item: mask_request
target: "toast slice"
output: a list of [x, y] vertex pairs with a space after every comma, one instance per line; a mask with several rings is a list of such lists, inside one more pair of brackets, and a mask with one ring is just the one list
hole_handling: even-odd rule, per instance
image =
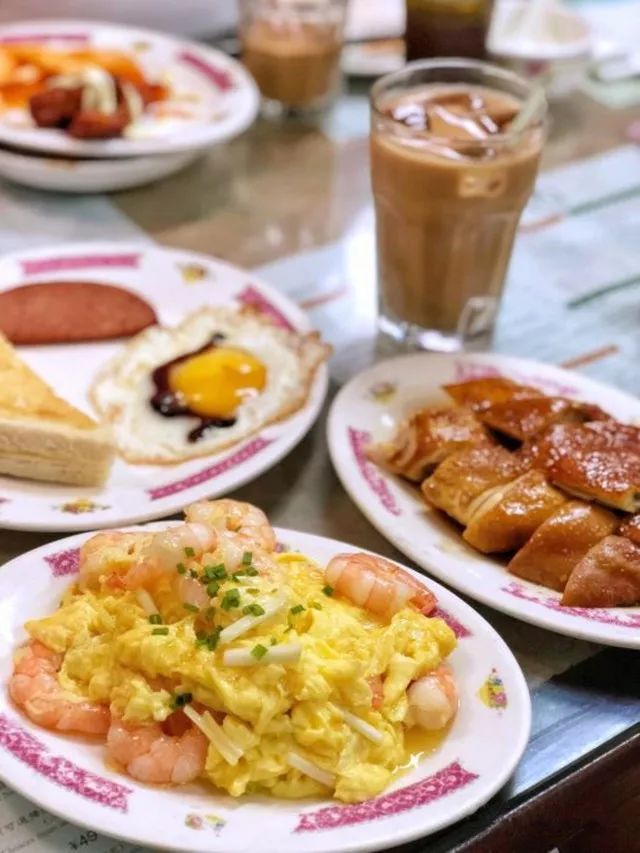
[[109, 431], [85, 414], [54, 394], [51, 388], [21, 360], [6, 339], [0, 334], [0, 473], [30, 479], [85, 486], [100, 485], [107, 477], [114, 454], [114, 448]]

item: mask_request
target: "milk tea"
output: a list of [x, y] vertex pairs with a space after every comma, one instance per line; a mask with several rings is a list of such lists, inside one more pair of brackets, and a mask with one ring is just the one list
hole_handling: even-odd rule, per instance
[[522, 103], [511, 94], [487, 87], [453, 83], [432, 83], [381, 96], [374, 105], [370, 148], [373, 190], [376, 215], [378, 269], [381, 315], [400, 325], [408, 324], [450, 335], [467, 335], [473, 330], [481, 332], [493, 324], [493, 314], [504, 283], [518, 221], [533, 188], [543, 139], [541, 126], [513, 138], [508, 130]]

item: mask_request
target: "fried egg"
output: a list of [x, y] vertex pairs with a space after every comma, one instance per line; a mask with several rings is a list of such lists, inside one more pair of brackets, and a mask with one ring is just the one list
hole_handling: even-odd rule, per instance
[[210, 454], [236, 443], [269, 424], [291, 415], [305, 404], [316, 368], [327, 357], [329, 349], [315, 333], [305, 335], [281, 329], [259, 315], [229, 307], [211, 307], [197, 310], [176, 327], [151, 327], [135, 337], [100, 372], [90, 390], [91, 400], [102, 419], [111, 424], [119, 452], [129, 463], [168, 464]]

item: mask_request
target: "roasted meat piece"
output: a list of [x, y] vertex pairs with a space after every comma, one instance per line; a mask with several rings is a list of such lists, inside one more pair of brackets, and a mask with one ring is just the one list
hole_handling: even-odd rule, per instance
[[504, 377], [485, 377], [452, 384], [444, 385], [443, 388], [456, 404], [469, 407], [476, 412], [482, 412], [493, 405], [518, 399], [535, 398], [544, 396], [540, 390], [534, 387], [523, 385]]
[[567, 582], [561, 602], [564, 606], [601, 607], [632, 606], [640, 603], [640, 546], [622, 536], [607, 536], [590, 550], [574, 568]]
[[47, 128], [59, 128], [64, 129], [68, 127], [81, 107], [82, 87], [73, 88], [52, 87], [32, 96], [29, 103], [32, 116], [37, 126]]
[[533, 466], [542, 469], [554, 484], [576, 496], [597, 501], [605, 505], [629, 512], [640, 510], [640, 428], [609, 420], [577, 424], [559, 424], [551, 427], [543, 434], [530, 442], [523, 448], [523, 452]]
[[563, 494], [548, 484], [542, 472], [535, 470], [523, 474], [511, 483], [490, 489], [478, 497], [469, 509], [470, 513], [469, 523], [462, 536], [471, 545], [484, 553], [505, 552], [514, 551], [521, 547], [547, 518], [567, 500]]
[[107, 139], [121, 136], [123, 131], [130, 121], [130, 117], [126, 105], [120, 103], [114, 113], [105, 114], [95, 110], [84, 110], [77, 112], [68, 127], [68, 132], [70, 136], [80, 139]]
[[421, 489], [426, 501], [449, 515], [462, 524], [467, 524], [470, 517], [469, 509], [475, 499], [487, 490], [513, 481], [526, 470], [524, 463], [517, 455], [500, 446], [484, 445], [457, 451], [446, 458], [422, 484]]
[[628, 519], [621, 525], [619, 533], [629, 539], [636, 544], [640, 546], [640, 514], [637, 514]]
[[569, 501], [560, 507], [543, 522], [508, 564], [508, 570], [517, 576], [559, 591], [564, 590], [568, 577], [575, 566], [595, 544], [615, 531], [619, 522], [617, 516], [605, 509], [580, 501]]
[[609, 417], [604, 411], [597, 406], [579, 402], [560, 397], [542, 397], [519, 398], [492, 404], [478, 415], [485, 425], [513, 439], [524, 441], [538, 434], [555, 423], [582, 423], [593, 420], [603, 420]]
[[368, 457], [389, 470], [412, 481], [420, 482], [432, 468], [452, 453], [463, 448], [492, 443], [487, 432], [470, 410], [460, 407], [438, 409], [422, 409], [411, 416], [400, 426], [393, 440], [370, 446], [367, 450]]

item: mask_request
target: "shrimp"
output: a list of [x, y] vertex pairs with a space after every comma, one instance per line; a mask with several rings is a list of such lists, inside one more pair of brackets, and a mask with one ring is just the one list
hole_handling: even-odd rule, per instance
[[18, 707], [22, 708], [28, 717], [35, 723], [46, 728], [90, 734], [104, 734], [108, 730], [110, 722], [110, 713], [107, 706], [75, 698], [65, 692], [59, 682], [57, 674], [62, 664], [62, 655], [55, 653], [38, 641], [31, 640], [29, 644], [17, 653], [14, 665], [14, 671], [9, 682], [9, 694]]
[[101, 576], [111, 576], [115, 571], [120, 572], [128, 569], [135, 564], [140, 554], [150, 539], [150, 534], [142, 533], [113, 531], [95, 534], [80, 547], [79, 566], [79, 581], [81, 588], [98, 586]]
[[338, 554], [330, 561], [325, 570], [325, 580], [334, 590], [354, 603], [377, 615], [391, 617], [410, 603], [426, 616], [437, 606], [435, 596], [421, 583], [395, 564], [381, 557], [363, 553]]
[[214, 551], [218, 543], [218, 533], [212, 528], [200, 523], [187, 523], [172, 527], [154, 534], [142, 554], [140, 560], [116, 583], [127, 589], [139, 589], [153, 584], [170, 573], [172, 577], [178, 564], [208, 552]]
[[209, 740], [195, 726], [190, 725], [180, 734], [166, 734], [160, 724], [156, 723], [134, 726], [127, 725], [120, 719], [114, 717], [107, 735], [107, 751], [109, 756], [123, 766], [129, 775], [141, 782], [157, 784], [185, 784], [199, 777], [204, 771]]
[[442, 728], [450, 722], [456, 714], [459, 702], [457, 689], [450, 668], [441, 664], [437, 669], [413, 682], [409, 687], [407, 692], [408, 700], [408, 707], [404, 722], [409, 726], [416, 726], [428, 730], [437, 730]]
[[268, 552], [273, 552], [276, 546], [276, 539], [274, 531], [263, 511], [249, 503], [226, 499], [214, 501], [203, 501], [192, 504], [186, 508], [185, 515], [188, 521], [209, 525], [222, 532], [233, 534], [233, 539], [243, 545], [249, 550], [253, 547], [261, 548]]

